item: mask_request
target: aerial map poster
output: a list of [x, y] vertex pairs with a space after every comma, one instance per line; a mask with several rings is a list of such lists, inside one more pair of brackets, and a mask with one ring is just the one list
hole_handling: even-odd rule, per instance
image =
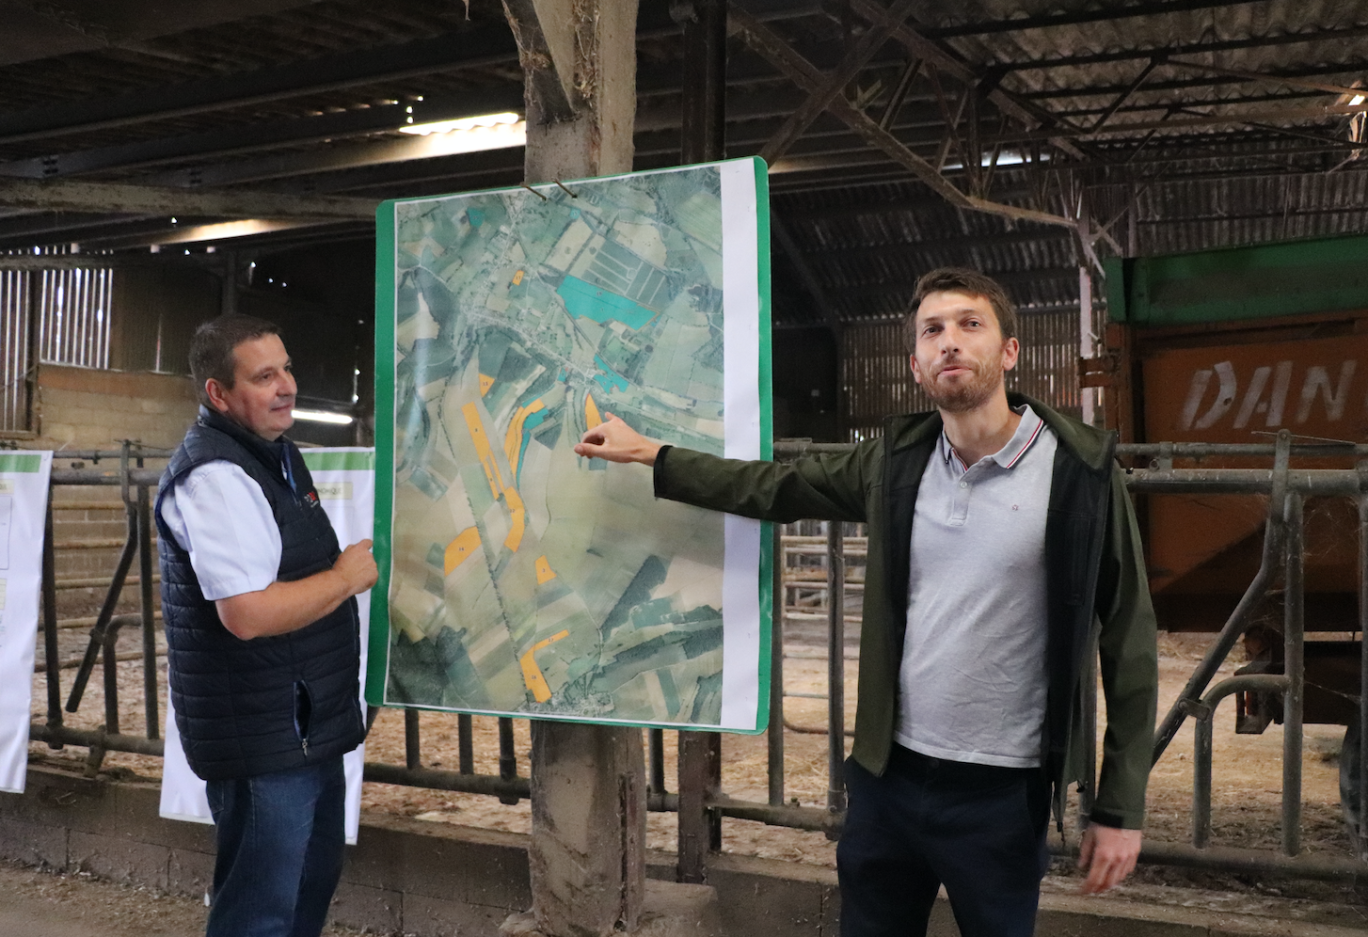
[[770, 458], [769, 270], [767, 170], [757, 158], [612, 177], [384, 203], [379, 208], [376, 351], [377, 472], [375, 550], [381, 573], [372, 610], [367, 699], [375, 705], [662, 727], [762, 732], [767, 720], [772, 556], [763, 524], [655, 499], [650, 469], [581, 458], [571, 448], [585, 431], [615, 414], [648, 437], [732, 458]]

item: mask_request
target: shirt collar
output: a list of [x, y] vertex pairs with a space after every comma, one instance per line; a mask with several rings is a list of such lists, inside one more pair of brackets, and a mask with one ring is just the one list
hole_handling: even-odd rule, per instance
[[[1014, 467], [1039, 436], [1044, 426], [1044, 422], [1029, 405], [1024, 404], [1015, 409], [1021, 416], [1020, 422], [1012, 437], [999, 451], [988, 457], [1007, 470]], [[940, 438], [940, 453], [944, 462], [948, 464], [953, 457], [961, 472], [966, 471], [968, 467], [953, 447], [943, 428]]]

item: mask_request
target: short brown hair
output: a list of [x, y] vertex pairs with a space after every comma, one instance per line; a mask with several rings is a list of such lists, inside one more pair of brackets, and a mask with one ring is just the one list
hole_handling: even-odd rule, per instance
[[266, 320], [242, 314], [227, 314], [205, 322], [198, 327], [192, 339], [189, 356], [191, 373], [201, 404], [212, 409], [205, 387], [207, 380], [214, 379], [228, 389], [234, 387], [236, 362], [234, 353], [237, 345], [268, 335], [281, 335], [280, 327]]
[[943, 292], [957, 292], [988, 300], [992, 307], [1004, 340], [1015, 337], [1017, 332], [1017, 316], [1015, 308], [1002, 286], [990, 277], [971, 269], [955, 267], [944, 267], [930, 271], [919, 278], [903, 326], [903, 337], [906, 350], [910, 354], [916, 351], [916, 315], [921, 304], [928, 294]]

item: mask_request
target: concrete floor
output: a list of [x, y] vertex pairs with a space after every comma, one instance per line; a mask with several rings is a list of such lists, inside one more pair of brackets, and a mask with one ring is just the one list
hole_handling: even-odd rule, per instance
[[[1037, 937], [1255, 937], [1361, 937], [1368, 929], [1368, 917], [1361, 908], [1302, 901], [1251, 900], [1250, 896], [1141, 886], [1121, 889], [1115, 898], [1078, 898], [1066, 882], [1047, 882]], [[58, 874], [0, 861], [0, 934], [4, 937], [196, 937], [203, 932], [205, 911], [202, 900], [164, 894], [142, 887], [115, 884], [80, 874]], [[932, 926], [932, 937], [953, 937], [957, 932], [944, 909], [939, 909]], [[324, 937], [359, 937], [360, 932], [332, 926]]]

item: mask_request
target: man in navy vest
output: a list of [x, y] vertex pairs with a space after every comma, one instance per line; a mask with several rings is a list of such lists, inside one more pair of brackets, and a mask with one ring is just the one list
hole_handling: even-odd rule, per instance
[[252, 317], [230, 314], [201, 325], [193, 338], [189, 362], [201, 403], [199, 415], [162, 477], [156, 506], [170, 685], [180, 736], [191, 768], [205, 781], [217, 832], [217, 857], [206, 937], [318, 937], [341, 872], [344, 838], [344, 755], [363, 741], [366, 725], [359, 702], [359, 622], [355, 597], [373, 586], [378, 574], [367, 539], [341, 550], [297, 447], [282, 435], [292, 425], [296, 388], [292, 366], [276, 325]]

